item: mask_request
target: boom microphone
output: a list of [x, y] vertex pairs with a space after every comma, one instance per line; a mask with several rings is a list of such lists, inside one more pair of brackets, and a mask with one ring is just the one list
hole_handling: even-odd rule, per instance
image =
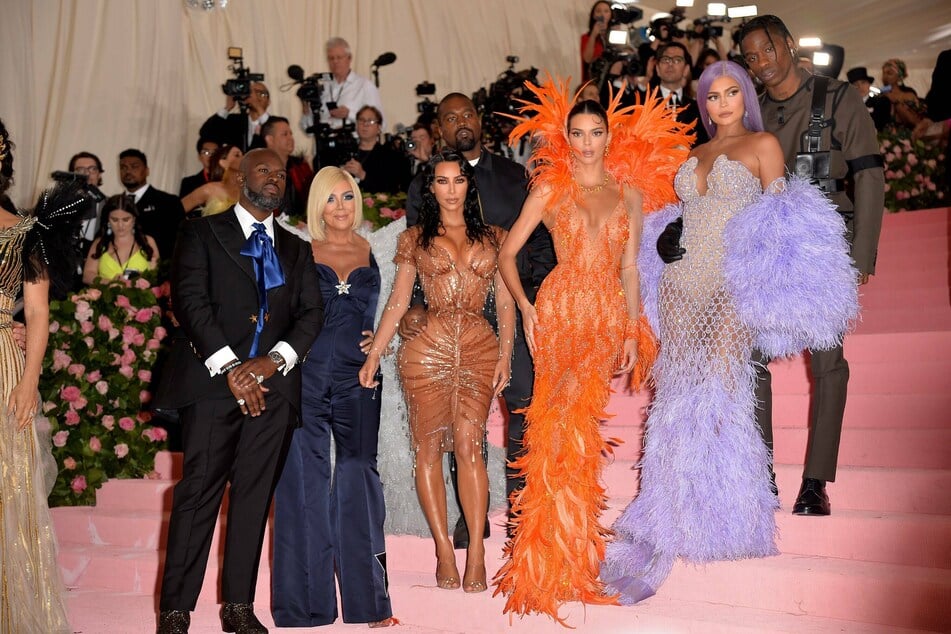
[[295, 83], [301, 83], [305, 77], [303, 68], [300, 66], [295, 64], [291, 65], [287, 68], [287, 73], [289, 77], [295, 81]]
[[395, 53], [391, 52], [385, 52], [378, 56], [378, 58], [373, 62], [372, 67], [379, 67], [391, 64], [395, 62], [397, 58]]

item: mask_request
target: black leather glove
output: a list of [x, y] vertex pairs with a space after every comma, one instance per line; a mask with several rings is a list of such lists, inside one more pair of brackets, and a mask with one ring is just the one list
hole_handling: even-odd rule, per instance
[[683, 230], [683, 218], [679, 217], [674, 221], [668, 224], [659, 236], [657, 242], [657, 251], [661, 259], [668, 264], [680, 260], [687, 251], [679, 245]]

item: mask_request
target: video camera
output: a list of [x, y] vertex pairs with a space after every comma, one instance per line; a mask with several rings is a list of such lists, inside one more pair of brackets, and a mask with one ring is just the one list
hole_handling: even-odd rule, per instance
[[[333, 79], [332, 74], [328, 72], [320, 72], [305, 76], [305, 72], [301, 66], [294, 64], [288, 67], [287, 74], [293, 80], [291, 85], [299, 84], [295, 95], [308, 105], [314, 117], [314, 124], [305, 131], [315, 136], [316, 141], [315, 170], [327, 166], [341, 166], [355, 156], [357, 149], [357, 141], [354, 135], [355, 125], [345, 121], [341, 128], [333, 128], [328, 124], [319, 122], [320, 111], [323, 106], [322, 98], [324, 89]], [[335, 108], [336, 104], [328, 101], [327, 105], [329, 109]], [[289, 85], [282, 88], [287, 89]]]
[[415, 87], [415, 93], [417, 97], [424, 97], [416, 105], [419, 115], [424, 115], [428, 117], [435, 117], [438, 104], [428, 97], [435, 95], [436, 89], [436, 85], [428, 81], [424, 81]]
[[227, 55], [233, 64], [227, 68], [234, 74], [234, 78], [227, 80], [222, 86], [223, 93], [235, 100], [243, 112], [247, 107], [245, 101], [251, 94], [251, 83], [264, 81], [265, 77], [263, 73], [252, 73], [249, 68], [244, 66], [243, 51], [241, 47], [228, 47]]
[[526, 82], [538, 85], [537, 77], [538, 69], [533, 67], [519, 71], [513, 69], [520, 59], [516, 56], [506, 56], [509, 65], [488, 88], [482, 87], [471, 96], [477, 111], [481, 116], [483, 135], [495, 149], [506, 143], [508, 135], [515, 123], [513, 119], [504, 115], [517, 115], [524, 102], [536, 102], [534, 94], [525, 86]]
[[106, 200], [105, 194], [97, 187], [88, 183], [88, 178], [86, 174], [76, 172], [58, 171], [54, 171], [50, 175], [53, 181], [77, 187], [81, 194], [86, 208], [81, 217], [82, 221], [96, 217], [96, 208], [98, 204]]
[[722, 18], [713, 16], [705, 16], [693, 20], [694, 29], [687, 32], [688, 39], [699, 39], [703, 41], [721, 37], [724, 32], [724, 28], [722, 24], [714, 24], [722, 20]]
[[303, 68], [295, 64], [289, 66], [287, 70], [288, 76], [292, 79], [294, 84], [299, 84], [299, 88], [296, 92], [296, 96], [309, 105], [312, 112], [317, 113], [321, 107], [323, 86], [332, 81], [332, 76], [330, 72], [314, 73], [305, 77]]
[[687, 36], [686, 31], [676, 26], [681, 22], [685, 20], [685, 9], [682, 7], [674, 7], [668, 16], [657, 18], [651, 22], [648, 28], [648, 35], [653, 38], [661, 42], [668, 42], [676, 38], [683, 38]]

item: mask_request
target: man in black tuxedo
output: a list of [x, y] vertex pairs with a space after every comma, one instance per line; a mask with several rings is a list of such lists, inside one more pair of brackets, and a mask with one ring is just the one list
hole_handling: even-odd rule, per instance
[[269, 91], [266, 85], [260, 82], [252, 82], [250, 92], [244, 103], [247, 107], [247, 113], [231, 113], [237, 103], [232, 96], [226, 96], [226, 103], [224, 108], [218, 111], [206, 120], [199, 132], [200, 136], [214, 141], [220, 145], [225, 144], [239, 147], [244, 151], [265, 147], [264, 139], [261, 135], [261, 128], [269, 118]]
[[140, 214], [138, 220], [144, 233], [153, 237], [158, 247], [160, 258], [169, 259], [172, 255], [179, 226], [185, 216], [184, 209], [179, 198], [169, 193], [156, 189], [147, 183], [149, 171], [146, 155], [138, 149], [127, 149], [119, 154], [119, 173], [122, 184], [134, 199]]
[[201, 170], [195, 174], [184, 177], [181, 181], [180, 186], [179, 197], [183, 198], [205, 184], [210, 181], [210, 160], [212, 155], [219, 147], [218, 143], [206, 138], [200, 137], [197, 142], [196, 147], [198, 158], [202, 166]]
[[323, 311], [309, 246], [274, 223], [272, 212], [283, 200], [286, 176], [283, 163], [274, 152], [261, 149], [245, 154], [238, 179], [242, 188], [238, 204], [223, 214], [187, 221], [175, 253], [171, 275], [173, 308], [184, 335], [175, 340], [156, 400], [157, 407], [180, 410], [183, 429], [184, 473], [174, 492], [160, 602], [159, 634], [186, 632], [201, 589], [214, 530], [226, 484], [230, 484], [227, 530], [221, 581], [223, 631], [254, 634], [267, 631], [254, 616], [252, 605], [268, 510], [294, 425], [299, 421], [301, 385], [298, 361], [308, 352], [322, 325]]
[[683, 44], [672, 40], [659, 46], [655, 54], [655, 79], [650, 83], [660, 88], [659, 98], [666, 100], [669, 107], [678, 108], [677, 120], [682, 123], [693, 123], [696, 136], [692, 148], [704, 143], [710, 139], [705, 128], [699, 118], [699, 111], [696, 101], [685, 94], [683, 87], [687, 69], [691, 66], [690, 56]]
[[[517, 218], [528, 192], [528, 178], [524, 167], [502, 156], [490, 153], [481, 146], [482, 133], [479, 116], [471, 99], [460, 93], [451, 93], [441, 100], [437, 110], [437, 122], [444, 144], [461, 153], [474, 165], [475, 182], [478, 189], [484, 222], [509, 230]], [[510, 462], [521, 453], [524, 430], [524, 414], [513, 413], [529, 404], [533, 390], [534, 372], [531, 356], [526, 345], [519, 314], [517, 319], [510, 385], [502, 392], [508, 412], [507, 457]], [[533, 302], [539, 286], [555, 264], [554, 249], [549, 231], [540, 223], [517, 258], [517, 265], [526, 293]], [[411, 338], [422, 331], [426, 323], [426, 315], [421, 298], [414, 298], [414, 304], [401, 321], [400, 334], [403, 338]], [[418, 220], [424, 174], [418, 174], [409, 186], [406, 210], [407, 226], [413, 226]], [[469, 540], [465, 519], [461, 515], [453, 534], [454, 548], [467, 548]], [[523, 479], [515, 477], [518, 472], [507, 467], [506, 485], [508, 496], [523, 485]], [[489, 537], [487, 520], [485, 537]], [[496, 317], [488, 314], [494, 324]]]

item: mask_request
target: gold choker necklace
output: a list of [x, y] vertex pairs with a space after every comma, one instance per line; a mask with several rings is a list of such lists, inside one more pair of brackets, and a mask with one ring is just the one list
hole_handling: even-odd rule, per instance
[[581, 192], [588, 193], [593, 193], [601, 191], [608, 183], [609, 177], [607, 173], [605, 173], [603, 180], [600, 184], [592, 186], [586, 186], [579, 183], [577, 185]]

